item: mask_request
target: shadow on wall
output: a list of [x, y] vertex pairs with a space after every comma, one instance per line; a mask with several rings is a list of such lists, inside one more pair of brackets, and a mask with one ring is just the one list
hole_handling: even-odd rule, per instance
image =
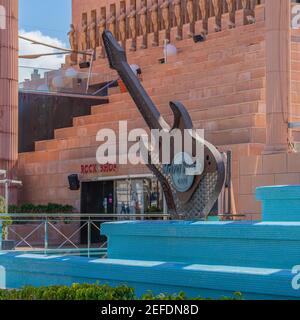
[[31, 152], [35, 150], [34, 141], [49, 140], [54, 138], [54, 130], [72, 126], [73, 117], [88, 115], [91, 113], [91, 106], [103, 104], [109, 102], [106, 98], [78, 96], [79, 97], [69, 94], [50, 94], [26, 92], [19, 92], [19, 153], [24, 152]]

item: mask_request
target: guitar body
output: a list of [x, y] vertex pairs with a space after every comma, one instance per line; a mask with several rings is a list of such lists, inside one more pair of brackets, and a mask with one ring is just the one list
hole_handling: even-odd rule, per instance
[[[170, 102], [170, 106], [174, 115], [174, 121], [172, 127], [168, 125], [159, 112], [135, 75], [127, 62], [125, 51], [120, 46], [109, 31], [104, 31], [102, 37], [111, 68], [116, 70], [122, 80], [149, 128], [163, 130], [169, 132], [177, 129], [181, 131], [183, 138], [185, 130], [188, 130], [194, 149], [197, 144], [201, 144], [203, 151], [202, 157], [196, 160], [202, 168], [198, 174], [192, 175], [178, 174], [173, 168], [186, 165], [185, 154], [174, 154], [174, 150], [171, 148], [169, 165], [162, 164], [161, 155], [163, 151], [163, 147], [162, 142], [159, 146], [160, 152], [154, 162], [153, 160], [153, 154], [149, 153], [147, 165], [160, 182], [165, 196], [168, 209], [168, 213], [177, 218], [193, 219], [198, 218], [207, 218], [218, 199], [223, 187], [225, 179], [225, 168], [223, 156], [214, 146], [197, 135], [193, 129], [192, 121], [185, 107], [179, 102]], [[184, 147], [184, 140], [182, 137], [182, 144]]]

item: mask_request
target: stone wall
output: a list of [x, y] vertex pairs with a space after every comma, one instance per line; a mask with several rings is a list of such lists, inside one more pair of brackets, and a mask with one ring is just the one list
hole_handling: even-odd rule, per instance
[[[2, 22], [0, 30], [0, 108], [0, 169], [6, 170], [8, 174], [8, 178], [13, 179], [17, 178], [17, 170], [16, 172], [18, 155], [18, 39], [17, 35], [18, 31], [18, 0], [1, 0], [0, 3], [2, 16], [1, 17]], [[13, 188], [11, 188], [10, 196], [12, 201], [16, 201], [17, 194]], [[2, 190], [0, 188], [0, 194], [2, 194]]]
[[255, 215], [253, 216], [260, 219], [261, 206], [259, 202], [255, 200], [255, 191], [257, 187], [273, 185], [288, 185], [286, 184], [296, 185], [300, 184], [300, 153], [278, 153], [280, 154], [266, 155], [262, 155], [246, 157], [242, 157], [239, 162], [239, 176], [240, 174], [239, 183], [240, 187], [239, 196], [239, 212], [244, 214]]

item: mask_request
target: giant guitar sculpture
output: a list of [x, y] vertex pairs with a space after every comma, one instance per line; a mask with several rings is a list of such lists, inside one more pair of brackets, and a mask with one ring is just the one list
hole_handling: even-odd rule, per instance
[[[193, 133], [193, 125], [190, 117], [185, 107], [179, 102], [170, 102], [170, 107], [174, 115], [174, 122], [172, 127], [166, 122], [143, 87], [128, 63], [124, 49], [120, 46], [110, 31], [104, 31], [102, 35], [104, 45], [111, 68], [117, 71], [124, 84], [149, 128], [167, 131], [169, 132], [174, 129], [178, 129], [183, 132], [187, 128], [193, 143], [201, 143], [204, 150], [204, 154], [201, 165], [202, 167], [200, 174], [188, 177], [183, 185], [180, 182], [185, 180], [178, 178], [178, 171], [166, 170], [166, 166], [161, 163], [157, 164], [151, 163], [150, 151], [149, 154], [149, 161], [147, 165], [160, 182], [165, 195], [168, 211], [173, 217], [183, 217], [187, 219], [202, 218], [206, 218], [211, 212], [223, 188], [225, 177], [225, 167], [222, 155], [213, 145], [202, 139]], [[170, 150], [171, 163], [177, 163], [178, 155], [174, 154], [174, 150]], [[182, 167], [187, 164], [186, 160], [183, 155]], [[183, 170], [180, 175], [185, 175]], [[160, 151], [164, 147], [160, 145]]]

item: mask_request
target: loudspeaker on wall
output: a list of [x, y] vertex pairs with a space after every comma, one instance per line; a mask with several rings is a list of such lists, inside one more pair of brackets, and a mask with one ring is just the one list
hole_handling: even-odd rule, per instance
[[72, 174], [68, 176], [69, 185], [69, 189], [73, 191], [79, 190], [80, 188], [80, 183], [79, 179], [78, 174]]

